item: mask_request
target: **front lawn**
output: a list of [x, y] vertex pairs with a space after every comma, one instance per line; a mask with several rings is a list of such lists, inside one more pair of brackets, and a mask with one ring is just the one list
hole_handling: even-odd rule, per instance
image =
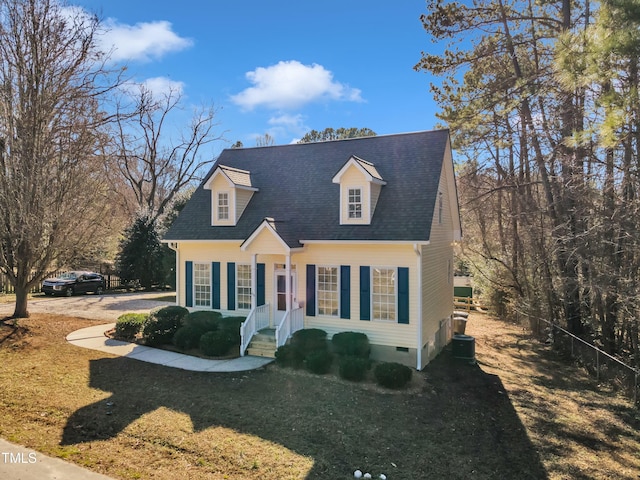
[[467, 333], [476, 336], [477, 366], [454, 362], [446, 351], [426, 368], [422, 389], [405, 392], [384, 392], [321, 376], [297, 374], [273, 365], [257, 371], [229, 374], [187, 372], [75, 347], [64, 341], [65, 334], [96, 322], [54, 315], [35, 315], [20, 322], [18, 331], [4, 325], [0, 330], [0, 436], [38, 451], [60, 457], [116, 478], [193, 479], [351, 479], [356, 469], [393, 479], [603, 478], [636, 479], [640, 468], [640, 419], [628, 402], [609, 391], [594, 392], [594, 383], [573, 367], [562, 364], [542, 345], [531, 343], [523, 329], [479, 316], [470, 320]]

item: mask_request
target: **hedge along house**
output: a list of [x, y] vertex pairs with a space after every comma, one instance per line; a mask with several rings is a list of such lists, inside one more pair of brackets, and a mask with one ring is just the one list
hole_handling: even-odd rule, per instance
[[193, 309], [215, 309], [226, 315], [247, 315], [242, 331], [241, 354], [245, 354], [254, 335], [262, 329], [276, 338], [271, 353], [300, 328], [321, 328], [331, 335], [344, 331], [364, 332], [371, 342], [373, 359], [401, 362], [421, 370], [449, 342], [453, 299], [453, 243], [462, 237], [449, 134], [447, 130], [441, 130], [316, 143], [224, 150], [163, 239], [177, 252], [177, 304]]

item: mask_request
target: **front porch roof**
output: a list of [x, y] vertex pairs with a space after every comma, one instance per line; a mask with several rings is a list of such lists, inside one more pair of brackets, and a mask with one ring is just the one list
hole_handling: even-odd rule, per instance
[[292, 251], [301, 250], [302, 246], [299, 241], [290, 234], [288, 236], [286, 222], [278, 222], [271, 217], [265, 217], [263, 220], [243, 242], [240, 247], [242, 251], [256, 251], [257, 253], [282, 254], [290, 254]]

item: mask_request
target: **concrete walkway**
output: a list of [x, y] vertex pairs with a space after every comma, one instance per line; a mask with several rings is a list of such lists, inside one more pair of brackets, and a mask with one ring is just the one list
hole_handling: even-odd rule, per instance
[[105, 476], [57, 458], [51, 457], [19, 445], [0, 439], [0, 478], [10, 480], [110, 480], [110, 477]]
[[191, 371], [214, 372], [234, 372], [252, 370], [263, 367], [274, 360], [270, 358], [247, 356], [230, 359], [220, 360], [205, 359], [183, 354], [111, 339], [105, 336], [105, 332], [115, 327], [115, 322], [88, 327], [70, 333], [66, 338], [69, 343], [81, 347], [138, 360]]

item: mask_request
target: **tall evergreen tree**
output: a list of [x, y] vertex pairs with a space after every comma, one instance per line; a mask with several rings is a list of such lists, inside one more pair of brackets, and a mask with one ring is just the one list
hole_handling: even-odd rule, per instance
[[148, 289], [163, 282], [164, 278], [163, 271], [163, 248], [157, 230], [156, 220], [150, 214], [141, 214], [136, 217], [131, 225], [125, 230], [123, 239], [120, 244], [120, 250], [116, 259], [116, 270], [121, 279], [126, 282], [138, 281], [143, 288]]

